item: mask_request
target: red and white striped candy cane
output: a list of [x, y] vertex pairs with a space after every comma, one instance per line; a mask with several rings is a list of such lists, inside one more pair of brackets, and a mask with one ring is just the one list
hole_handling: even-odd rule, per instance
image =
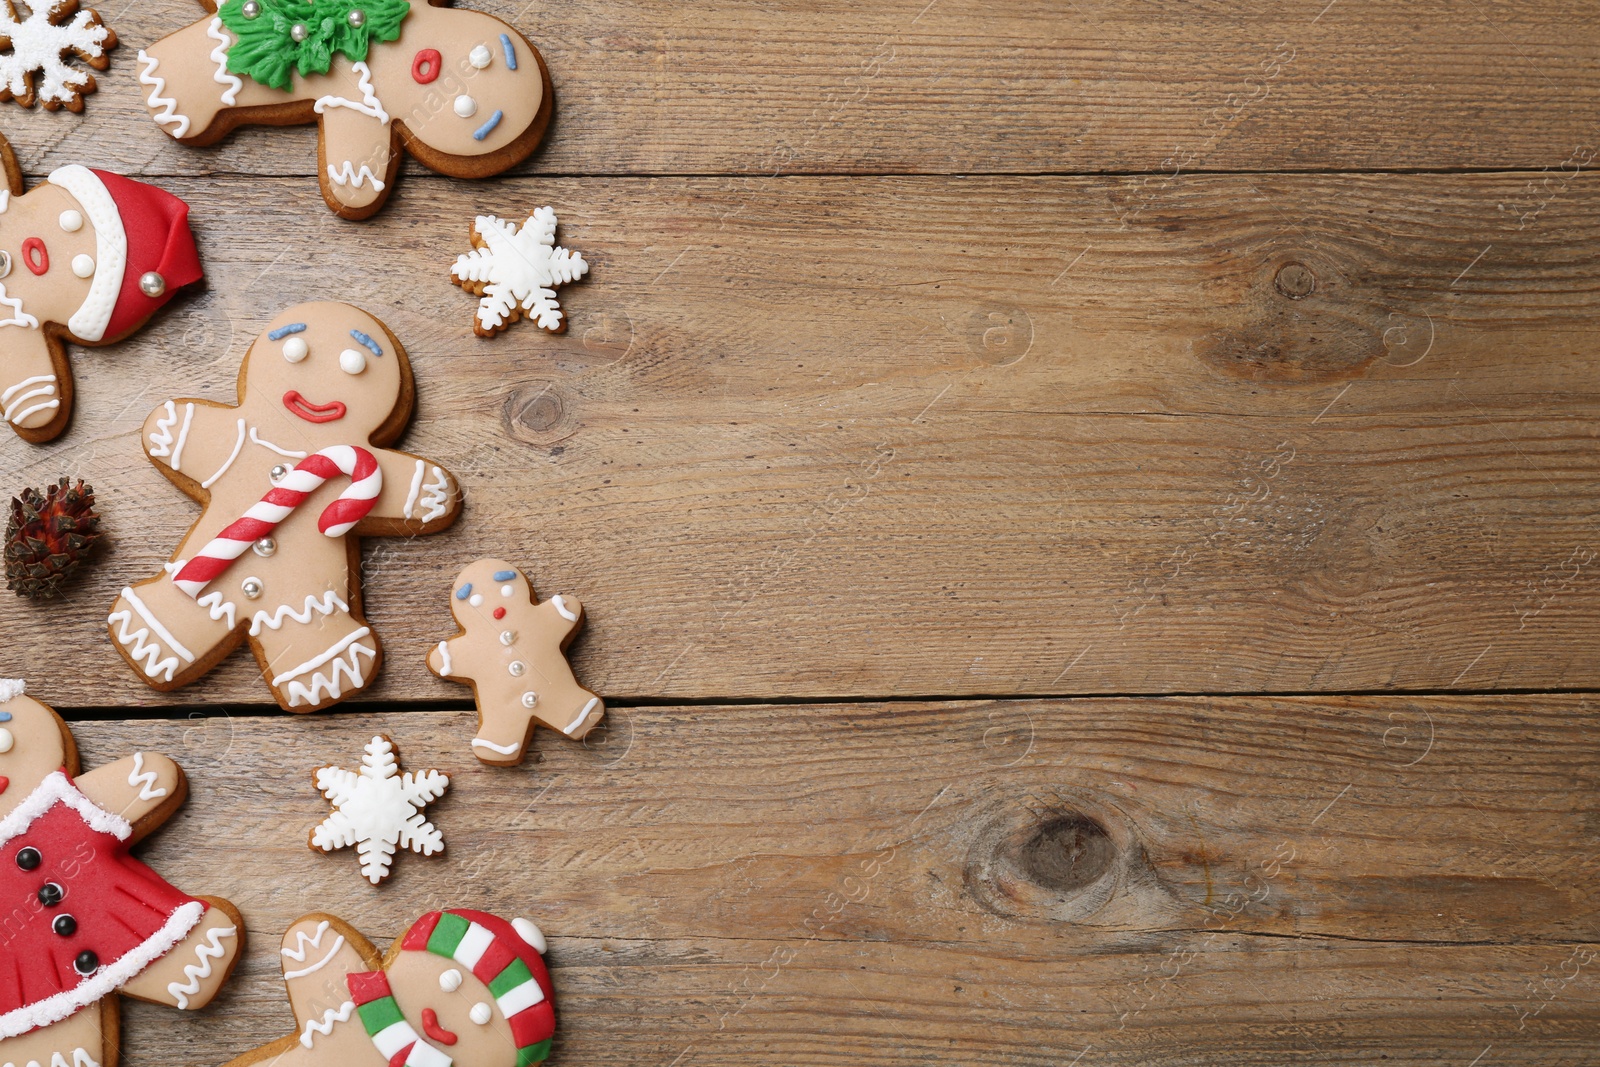
[[382, 488], [382, 471], [373, 455], [364, 448], [342, 445], [325, 448], [303, 460], [278, 484], [240, 518], [224, 529], [174, 576], [174, 583], [190, 597], [195, 597], [259, 539], [269, 536], [311, 494], [338, 473], [351, 478], [351, 485], [323, 510], [318, 522], [319, 531], [332, 538], [346, 534], [371, 511]]

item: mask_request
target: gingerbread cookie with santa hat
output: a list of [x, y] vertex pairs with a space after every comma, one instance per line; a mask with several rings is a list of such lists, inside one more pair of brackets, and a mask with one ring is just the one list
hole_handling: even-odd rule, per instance
[[183, 287], [199, 281], [203, 273], [188, 219], [188, 204], [159, 188], [112, 173], [77, 165], [59, 167], [42, 183], [25, 192], [22, 173], [9, 144], [0, 137], [0, 165], [4, 168], [6, 189], [0, 190], [0, 416], [24, 439], [38, 444], [58, 437], [69, 421], [74, 392], [66, 345], [100, 346], [113, 344], [137, 330]]
[[0, 891], [6, 900], [0, 940], [0, 1063], [86, 1067], [114, 1063], [118, 1055], [119, 994], [190, 1011], [207, 1005], [230, 974], [244, 944], [244, 926], [238, 911], [225, 899], [185, 895], [128, 853], [131, 847], [170, 817], [188, 796], [183, 769], [164, 755], [142, 751], [82, 774], [71, 730], [49, 707], [27, 696], [22, 681], [0, 679]]
[[148, 107], [157, 125], [186, 145], [213, 145], [240, 124], [291, 125], [317, 122], [319, 129], [317, 172], [326, 204], [343, 218], [362, 219], [378, 211], [392, 191], [404, 151], [434, 171], [461, 179], [495, 175], [523, 161], [541, 141], [553, 108], [550, 80], [539, 51], [511, 25], [482, 12], [443, 6], [443, 0], [239, 0], [227, 0], [219, 7], [202, 0], [210, 15], [138, 52]]

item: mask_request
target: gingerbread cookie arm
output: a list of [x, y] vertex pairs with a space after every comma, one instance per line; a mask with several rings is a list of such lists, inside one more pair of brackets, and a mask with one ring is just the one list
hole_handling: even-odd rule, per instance
[[141, 752], [93, 769], [78, 777], [77, 784], [80, 790], [101, 808], [119, 815], [133, 825], [135, 842], [156, 828], [187, 798], [187, 782], [182, 768], [165, 755]]
[[459, 482], [442, 466], [428, 459], [397, 451], [374, 449], [374, 453], [383, 472], [383, 485], [381, 493], [373, 508], [356, 529], [357, 534], [411, 535], [432, 533], [450, 526], [458, 516], [463, 503]]
[[231, 973], [244, 948], [245, 928], [241, 915], [229, 901], [214, 897], [200, 897], [208, 906], [204, 915], [185, 937], [154, 963], [120, 988], [119, 992], [133, 998], [186, 1010], [197, 1010], [209, 1004]]
[[354, 67], [363, 91], [344, 96], [329, 94], [318, 99], [314, 107], [320, 115], [319, 155], [318, 160], [320, 182], [325, 201], [341, 218], [366, 219], [382, 207], [393, 185], [400, 161], [398, 133], [370, 88], [370, 74], [365, 63], [355, 63]]
[[380, 969], [381, 958], [375, 947], [353, 927], [332, 914], [312, 913], [297, 919], [285, 933], [280, 950], [282, 969], [296, 1023], [298, 1044], [309, 1049], [330, 1035], [335, 1023], [351, 1020], [354, 1008], [346, 982], [348, 974]]
[[0, 417], [10, 424], [18, 435], [35, 444], [53, 439], [65, 428], [71, 405], [72, 381], [63, 343], [53, 327], [41, 327], [37, 318], [23, 310], [20, 300], [8, 299], [0, 286]]
[[559, 637], [560, 647], [564, 650], [573, 640], [583, 621], [583, 606], [576, 597], [557, 595], [535, 606], [533, 614], [542, 630], [546, 628], [552, 636]]
[[[147, 455], [162, 473], [193, 496], [195, 486], [206, 491], [224, 473], [246, 444], [246, 423], [236, 409], [201, 401], [179, 399], [166, 401], [147, 416], [141, 434], [141, 443]], [[195, 458], [208, 450], [191, 448], [192, 442], [220, 438], [234, 444], [229, 460], [216, 470], [200, 469], [211, 464]]]

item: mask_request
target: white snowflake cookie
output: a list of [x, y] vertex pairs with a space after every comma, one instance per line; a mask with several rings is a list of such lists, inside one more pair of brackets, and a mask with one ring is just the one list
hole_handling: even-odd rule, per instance
[[421, 813], [424, 807], [444, 794], [450, 779], [436, 770], [400, 773], [395, 746], [387, 736], [377, 735], [366, 745], [360, 768], [354, 771], [334, 766], [319, 767], [312, 776], [316, 787], [334, 806], [333, 812], [309, 834], [310, 847], [327, 852], [355, 846], [363, 874], [374, 886], [388, 876], [395, 852], [401, 846], [426, 856], [444, 851], [443, 835]]
[[567, 325], [557, 302], [555, 287], [578, 279], [589, 271], [582, 254], [554, 245], [557, 217], [549, 206], [537, 209], [519, 230], [516, 225], [492, 215], [476, 217], [470, 237], [475, 250], [458, 256], [451, 270], [452, 280], [460, 287], [481, 297], [474, 321], [474, 333], [489, 338], [525, 316], [549, 332], [562, 332]]
[[119, 43], [116, 36], [94, 9], [80, 9], [78, 0], [34, 0], [27, 18], [19, 18], [14, 0], [0, 0], [0, 101], [13, 99], [29, 109], [39, 102], [48, 110], [63, 108], [79, 114], [84, 110], [84, 96], [97, 90], [96, 80], [90, 72], [70, 63], [73, 56], [94, 70], [105, 71], [110, 65], [106, 53]]

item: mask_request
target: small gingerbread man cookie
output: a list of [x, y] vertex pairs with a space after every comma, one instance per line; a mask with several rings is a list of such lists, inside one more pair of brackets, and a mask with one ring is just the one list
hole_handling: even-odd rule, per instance
[[428, 669], [441, 678], [473, 686], [481, 724], [471, 746], [480, 762], [509, 767], [521, 763], [535, 726], [540, 723], [580, 740], [598, 723], [606, 710], [600, 697], [578, 685], [564, 654], [583, 622], [583, 607], [576, 599], [557, 595], [539, 604], [527, 579], [512, 565], [496, 558], [471, 563], [458, 577], [451, 596], [452, 611], [461, 630], [456, 637], [441, 642], [428, 654]]
[[125, 589], [107, 617], [114, 645], [150, 686], [165, 691], [184, 685], [209, 671], [247, 637], [279, 706], [294, 712], [314, 712], [367, 688], [379, 670], [382, 646], [361, 612], [359, 537], [431, 535], [452, 525], [462, 505], [457, 481], [431, 460], [385, 447], [401, 436], [414, 404], [413, 376], [405, 350], [381, 321], [349, 304], [322, 302], [295, 306], [274, 319], [252, 345], [241, 368], [238, 405], [183, 399], [166, 401], [148, 417], [140, 440], [160, 472], [205, 508], [161, 574]]
[[225, 0], [216, 12], [138, 52], [150, 112], [164, 131], [186, 145], [210, 145], [241, 124], [289, 125], [317, 122], [320, 131], [317, 171], [326, 203], [341, 217], [360, 220], [377, 212], [391, 193], [404, 149], [429, 168], [456, 178], [479, 178], [499, 173], [523, 161], [540, 142], [552, 111], [550, 80], [539, 52], [515, 28], [483, 12], [440, 6], [445, 0], [246, 0]]

